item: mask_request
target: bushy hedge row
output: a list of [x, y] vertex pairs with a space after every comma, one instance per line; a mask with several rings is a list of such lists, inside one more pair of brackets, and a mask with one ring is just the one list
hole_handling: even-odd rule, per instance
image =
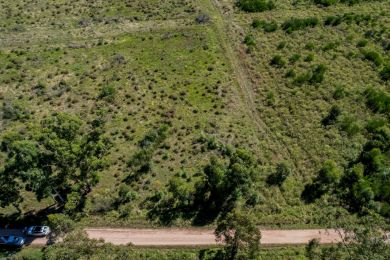
[[363, 22], [367, 22], [367, 23], [373, 20], [373, 18], [371, 15], [367, 14], [361, 14], [349, 13], [345, 13], [347, 14], [331, 16], [327, 16], [324, 21], [324, 25], [327, 26], [336, 26], [342, 23], [343, 22], [347, 22], [345, 23], [349, 24], [353, 22], [359, 24]]
[[314, 27], [318, 25], [319, 23], [319, 19], [316, 17], [311, 17], [307, 18], [291, 18], [283, 23], [281, 27], [285, 32], [290, 33], [294, 31], [303, 29], [309, 27]]
[[275, 8], [275, 3], [271, 0], [238, 0], [237, 2], [237, 6], [242, 10], [248, 12], [261, 12], [271, 10]]

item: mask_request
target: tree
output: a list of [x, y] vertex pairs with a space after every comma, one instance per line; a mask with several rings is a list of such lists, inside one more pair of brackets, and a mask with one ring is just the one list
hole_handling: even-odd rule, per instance
[[49, 227], [50, 225], [51, 231], [51, 235], [55, 237], [53, 238], [61, 237], [67, 233], [68, 233], [74, 229], [75, 222], [67, 215], [65, 214], [51, 214], [47, 216], [48, 222]]
[[276, 168], [276, 171], [269, 175], [267, 179], [267, 183], [270, 185], [274, 185], [281, 186], [283, 183], [291, 173], [290, 167], [289, 167], [287, 163], [283, 162], [282, 162], [278, 164]]
[[[68, 194], [78, 194], [79, 198], [83, 198], [98, 181], [98, 172], [106, 166], [104, 158], [110, 147], [110, 141], [103, 136], [103, 122], [101, 118], [93, 121], [90, 125], [86, 125], [80, 118], [74, 115], [63, 113], [58, 113], [41, 121], [39, 126], [27, 129], [24, 134], [6, 136], [2, 143], [2, 150], [7, 156], [6, 163], [1, 173], [0, 184], [9, 179], [13, 180], [7, 185], [8, 189], [16, 187], [18, 191], [22, 188], [34, 192], [38, 200], [56, 194], [67, 201]], [[12, 192], [9, 200], [1, 200], [2, 205], [18, 202], [18, 193]], [[82, 205], [84, 199], [77, 199], [75, 209]]]
[[370, 260], [381, 260], [387, 259], [390, 254], [390, 245], [386, 242], [389, 238], [389, 234], [383, 228], [385, 226], [382, 220], [376, 215], [371, 215], [366, 217], [361, 218], [358, 222], [354, 221], [337, 220], [333, 225], [335, 225], [340, 235], [341, 242], [337, 244], [328, 247], [320, 248], [311, 240], [306, 247], [306, 255], [311, 259], [327, 259]]
[[246, 212], [243, 212], [237, 209], [234, 210], [221, 218], [219, 218], [215, 232], [217, 240], [221, 241], [225, 243], [225, 255], [224, 259], [256, 259], [259, 252], [261, 235], [259, 228], [255, 224], [255, 222], [252, 216]]

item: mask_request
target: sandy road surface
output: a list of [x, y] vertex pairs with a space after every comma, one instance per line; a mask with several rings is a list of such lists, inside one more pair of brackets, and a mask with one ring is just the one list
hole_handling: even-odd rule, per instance
[[[144, 246], [189, 246], [216, 245], [215, 237], [212, 230], [198, 229], [93, 229], [91, 228], [86, 230], [90, 238], [103, 238], [106, 242], [110, 242], [117, 245], [126, 244], [131, 242], [135, 245]], [[264, 245], [291, 244], [305, 244], [310, 240], [314, 238], [319, 238], [321, 243], [333, 243], [340, 240], [339, 234], [334, 230], [328, 230], [313, 229], [309, 230], [261, 230], [262, 236], [261, 243]]]
[[[86, 231], [90, 238], [103, 239], [108, 242], [118, 245], [124, 245], [130, 243], [140, 246], [196, 246], [217, 245], [213, 231], [205, 229], [122, 229], [100, 228], [88, 228]], [[304, 244], [314, 238], [319, 238], [321, 243], [333, 243], [340, 240], [338, 233], [334, 230], [314, 229], [309, 230], [262, 230], [262, 235], [261, 244], [266, 245]], [[31, 245], [44, 245], [48, 242], [46, 238], [29, 238], [26, 239], [26, 244]], [[1, 229], [0, 235], [22, 235], [22, 231], [15, 229]]]

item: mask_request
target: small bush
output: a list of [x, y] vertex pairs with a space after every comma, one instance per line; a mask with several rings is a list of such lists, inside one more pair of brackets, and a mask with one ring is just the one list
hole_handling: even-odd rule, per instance
[[301, 56], [299, 54], [295, 54], [293, 55], [289, 58], [289, 62], [292, 63], [293, 63], [297, 62], [300, 58]]
[[270, 90], [267, 94], [267, 105], [269, 106], [273, 106], [275, 103], [275, 97], [273, 92], [271, 91]]
[[286, 42], [283, 41], [281, 42], [277, 45], [277, 49], [280, 50], [285, 48], [286, 46]]
[[386, 63], [388, 64], [385, 64], [383, 68], [380, 72], [380, 77], [381, 75], [382, 80], [387, 81], [390, 79], [390, 63]]
[[242, 10], [248, 12], [261, 12], [274, 9], [275, 7], [275, 5], [273, 1], [271, 0], [265, 1], [267, 0], [238, 0], [237, 2], [237, 6]]
[[390, 95], [382, 91], [378, 90], [378, 91], [372, 88], [368, 88], [365, 92], [368, 107], [369, 107], [375, 112], [381, 113], [388, 114], [390, 113]]
[[273, 32], [277, 30], [278, 28], [278, 24], [274, 21], [267, 22], [267, 21], [255, 19], [254, 21], [253, 19], [252, 26], [254, 28], [261, 28], [265, 31], [263, 32]]
[[325, 20], [324, 21], [324, 25], [327, 26], [336, 26], [342, 23], [343, 19], [341, 16], [327, 16]]
[[340, 130], [345, 132], [348, 134], [346, 135], [353, 136], [360, 132], [360, 127], [355, 118], [349, 116], [345, 116], [340, 123]]
[[320, 5], [327, 7], [333, 5], [334, 5], [339, 1], [335, 0], [313, 0], [314, 3]]
[[341, 110], [338, 106], [334, 105], [333, 105], [328, 113], [328, 114], [324, 119], [323, 117], [322, 124], [325, 126], [327, 126], [335, 123], [338, 119], [341, 114]]
[[246, 35], [243, 42], [249, 47], [251, 47], [255, 46], [255, 40], [253, 36], [251, 35]]
[[286, 62], [280, 55], [275, 55], [270, 62], [271, 65], [275, 67], [281, 68], [281, 67], [285, 66]]
[[267, 179], [267, 183], [270, 185], [274, 185], [281, 186], [287, 178], [291, 173], [291, 170], [287, 163], [282, 162], [284, 163], [279, 163], [276, 168], [276, 171], [269, 175]]
[[305, 45], [305, 49], [310, 50], [314, 50], [315, 48], [315, 47], [314, 43], [310, 42]]
[[111, 85], [105, 85], [101, 88], [99, 96], [100, 99], [104, 99], [108, 101], [114, 101], [116, 95], [116, 91], [117, 92], [115, 87]]
[[285, 77], [287, 78], [291, 78], [296, 76], [296, 74], [294, 70], [292, 69], [290, 69], [286, 72]]
[[320, 83], [324, 80], [324, 76], [326, 69], [325, 65], [320, 64], [315, 67], [309, 80], [310, 83], [315, 84]]
[[292, 33], [293, 31], [300, 30], [304, 29], [308, 27], [314, 27], [318, 25], [319, 23], [319, 19], [316, 17], [311, 17], [307, 18], [302, 18], [304, 19], [298, 18], [292, 18], [284, 22], [281, 27], [282, 27], [283, 30], [288, 33]]
[[345, 97], [346, 94], [344, 88], [342, 86], [337, 86], [335, 89], [334, 93], [333, 91], [333, 98], [337, 100], [342, 98]]
[[3, 104], [3, 117], [4, 119], [15, 120], [21, 120], [28, 119], [30, 115], [30, 111], [27, 108], [22, 102], [18, 101], [5, 101]]
[[273, 32], [277, 30], [278, 28], [278, 26], [276, 22], [272, 21], [268, 23], [265, 23], [263, 26], [263, 30], [266, 32]]
[[383, 61], [382, 56], [378, 53], [374, 51], [370, 51], [364, 50], [363, 53], [364, 59], [371, 61], [377, 66], [379, 66], [381, 65]]
[[364, 39], [360, 40], [359, 40], [356, 46], [359, 48], [365, 47], [368, 43], [368, 40]]
[[314, 54], [308, 54], [304, 59], [305, 62], [312, 62], [314, 59]]

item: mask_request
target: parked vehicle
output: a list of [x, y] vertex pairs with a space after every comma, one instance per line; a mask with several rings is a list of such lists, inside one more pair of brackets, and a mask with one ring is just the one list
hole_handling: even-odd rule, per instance
[[16, 236], [10, 235], [6, 235], [8, 236], [0, 236], [0, 245], [7, 246], [16, 246], [18, 247], [23, 246], [23, 245], [25, 241], [23, 237]]
[[26, 235], [31, 236], [36, 236], [40, 237], [43, 236], [47, 236], [50, 232], [50, 228], [47, 226], [32, 226], [26, 229]]

